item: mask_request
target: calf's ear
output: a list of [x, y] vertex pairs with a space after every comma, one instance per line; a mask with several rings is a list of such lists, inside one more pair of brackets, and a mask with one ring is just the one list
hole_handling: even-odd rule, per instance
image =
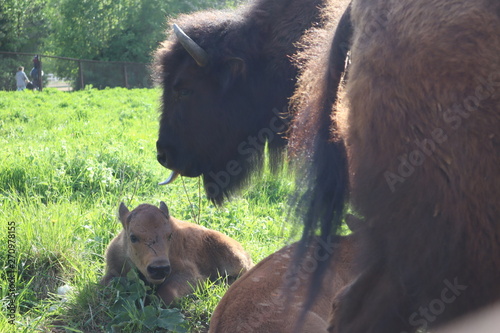
[[130, 213], [129, 210], [123, 202], [121, 202], [119, 208], [119, 219], [124, 227], [125, 227], [126, 221], [126, 219], [129, 213]]
[[162, 201], [160, 203], [159, 209], [160, 207], [160, 209], [166, 216], [168, 218], [170, 217], [168, 208], [166, 204]]

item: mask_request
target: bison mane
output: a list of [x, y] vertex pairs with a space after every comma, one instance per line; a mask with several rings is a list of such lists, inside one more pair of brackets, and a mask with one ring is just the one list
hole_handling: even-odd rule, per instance
[[[287, 0], [274, 1], [258, 0], [236, 10], [212, 10], [183, 15], [171, 20], [183, 29], [187, 35], [206, 51], [210, 58], [206, 71], [219, 76], [227, 59], [237, 59], [242, 66], [237, 66], [227, 74], [219, 92], [225, 108], [212, 135], [221, 135], [219, 141], [226, 143], [232, 147], [222, 149], [218, 146], [206, 147], [202, 153], [206, 157], [201, 163], [207, 167], [202, 171], [206, 192], [211, 200], [219, 204], [233, 193], [247, 183], [253, 171], [259, 170], [263, 166], [264, 143], [249, 156], [242, 153], [237, 147], [252, 137], [266, 138], [269, 149], [271, 170], [276, 171], [281, 163], [286, 140], [284, 133], [288, 127], [288, 123], [291, 116], [288, 110], [288, 99], [292, 94], [295, 86], [297, 70], [291, 58], [300, 48], [297, 43], [305, 30], [309, 29], [314, 23], [319, 24], [320, 0], [297, 1]], [[173, 33], [156, 52], [153, 67], [155, 79], [166, 89], [175, 73], [188, 56]], [[235, 161], [242, 171], [230, 177], [229, 183], [219, 187], [218, 193], [210, 193], [210, 185], [216, 183], [215, 175], [226, 170], [230, 161]], [[160, 138], [161, 134], [161, 125], [178, 120], [178, 116], [174, 116], [165, 111], [169, 102], [165, 93], [162, 100], [163, 110], [160, 120]], [[269, 135], [269, 130], [276, 121], [284, 128], [280, 131], [274, 131]], [[244, 120], [244, 128], [238, 123]], [[242, 136], [245, 131], [250, 135]]]

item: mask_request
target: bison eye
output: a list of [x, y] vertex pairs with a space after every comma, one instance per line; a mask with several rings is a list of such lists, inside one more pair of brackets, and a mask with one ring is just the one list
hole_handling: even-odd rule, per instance
[[130, 241], [133, 243], [135, 243], [139, 241], [139, 238], [138, 237], [134, 235], [130, 235]]
[[191, 95], [192, 95], [193, 91], [188, 89], [179, 89], [177, 92], [177, 94], [180, 99], [188, 97]]
[[173, 232], [168, 235], [168, 240], [170, 241], [172, 239], [173, 233]]

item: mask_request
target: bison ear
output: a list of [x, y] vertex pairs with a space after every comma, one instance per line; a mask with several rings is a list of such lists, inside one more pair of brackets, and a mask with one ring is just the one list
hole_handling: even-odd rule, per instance
[[246, 65], [245, 61], [241, 58], [237, 57], [233, 57], [226, 60], [226, 64], [228, 67], [231, 74], [234, 78], [241, 76], [245, 76], [246, 74]]
[[119, 219], [124, 227], [125, 227], [126, 219], [129, 213], [130, 213], [129, 210], [123, 202], [121, 202], [119, 208]]
[[222, 72], [221, 80], [223, 89], [226, 90], [234, 83], [234, 81], [240, 78], [245, 78], [247, 70], [246, 67], [246, 63], [244, 59], [237, 57], [232, 57], [225, 60], [224, 65], [224, 69]]
[[169, 211], [167, 205], [162, 201], [161, 201], [159, 206], [161, 211], [165, 214], [167, 218], [170, 218]]

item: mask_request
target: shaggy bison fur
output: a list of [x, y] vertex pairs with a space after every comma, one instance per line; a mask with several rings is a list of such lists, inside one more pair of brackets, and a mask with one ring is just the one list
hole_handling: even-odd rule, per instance
[[[347, 202], [364, 218], [365, 225], [359, 232], [361, 248], [356, 264], [362, 273], [343, 291], [335, 303], [330, 332], [354, 333], [381, 332], [413, 332], [423, 328], [432, 328], [492, 303], [500, 298], [500, 120], [500, 2], [488, 0], [355, 0], [344, 16], [331, 45], [325, 45], [324, 70], [314, 78], [300, 81], [305, 92], [296, 94], [300, 108], [293, 127], [292, 138], [296, 151], [304, 157], [308, 181], [306, 193], [299, 205], [306, 224], [305, 239], [319, 227], [324, 237], [337, 231]], [[346, 58], [347, 45], [351, 54], [346, 87], [339, 89]], [[341, 90], [345, 91], [345, 108], [339, 107], [337, 96]]]
[[175, 30], [156, 52], [154, 66], [155, 74], [163, 89], [161, 117], [157, 145], [157, 158], [162, 165], [172, 170], [174, 176], [203, 177], [205, 191], [211, 200], [220, 204], [228, 196], [246, 183], [252, 170], [257, 169], [262, 165], [264, 148], [268, 144], [273, 169], [281, 162], [283, 148], [287, 142], [285, 136], [289, 123], [288, 100], [295, 88], [298, 67], [303, 59], [292, 60], [292, 56], [305, 46], [299, 41], [307, 30], [320, 28], [328, 23], [322, 9], [327, 7], [330, 12], [341, 13], [347, 4], [348, 0], [255, 0], [234, 10], [205, 11], [179, 16], [172, 21], [176, 24]]

